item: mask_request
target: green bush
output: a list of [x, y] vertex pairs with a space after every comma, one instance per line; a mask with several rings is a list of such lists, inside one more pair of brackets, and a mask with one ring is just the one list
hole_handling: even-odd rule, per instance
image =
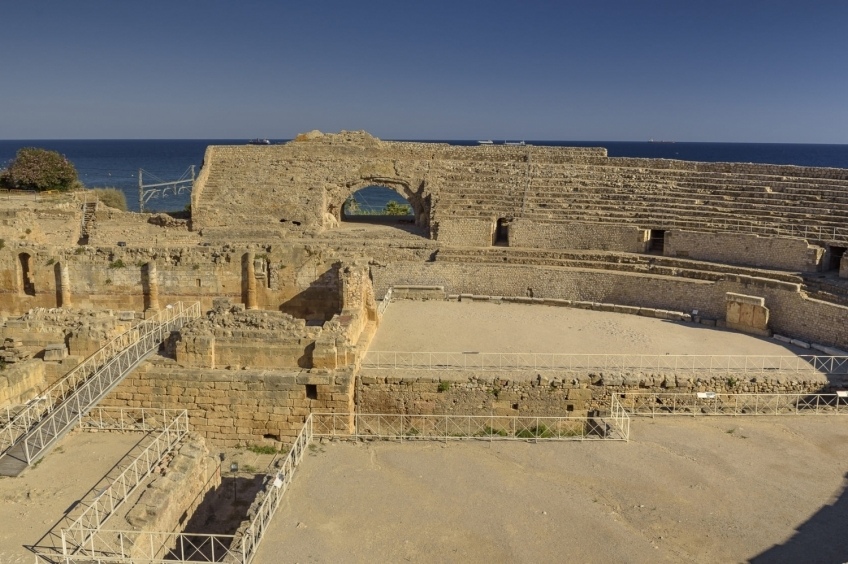
[[79, 185], [77, 172], [73, 164], [65, 157], [57, 152], [32, 147], [19, 149], [15, 158], [10, 164], [4, 178], [4, 183], [11, 188], [42, 191], [49, 190], [55, 190], [66, 191]]
[[387, 215], [411, 215], [412, 211], [411, 206], [407, 204], [402, 204], [396, 201], [389, 201], [386, 205], [383, 212]]
[[123, 211], [127, 211], [127, 202], [124, 192], [115, 188], [100, 188], [92, 190], [100, 202], [109, 207]]

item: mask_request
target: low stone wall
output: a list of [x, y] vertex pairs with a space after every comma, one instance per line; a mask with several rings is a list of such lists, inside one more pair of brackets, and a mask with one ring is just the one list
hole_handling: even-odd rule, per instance
[[[129, 530], [140, 532], [166, 532], [183, 530], [189, 519], [203, 500], [206, 493], [220, 486], [221, 478], [217, 457], [211, 455], [204, 440], [197, 435], [193, 435], [183, 442], [167, 465], [161, 468], [158, 475], [141, 494], [136, 502], [121, 520], [110, 521], [110, 528]], [[144, 547], [132, 547], [129, 554], [133, 557], [142, 557], [150, 554], [149, 545]], [[133, 533], [124, 535], [124, 546], [128, 548], [135, 541]], [[173, 547], [164, 546], [160, 555], [164, 557], [164, 551]], [[150, 539], [143, 536], [142, 540], [146, 545]]]
[[224, 370], [182, 368], [172, 361], [158, 357], [155, 361], [146, 362], [132, 373], [100, 403], [107, 407], [133, 407], [179, 409], [187, 409], [192, 429], [215, 445], [230, 447], [267, 444], [279, 446], [297, 435], [307, 415], [312, 411], [352, 413], [353, 409], [353, 380], [349, 372], [337, 373], [290, 372], [266, 370]]
[[765, 237], [753, 234], [731, 233], [712, 233], [671, 230], [665, 232], [664, 255], [728, 264], [735, 264], [766, 268], [803, 272], [814, 272], [820, 270], [825, 248], [808, 244], [807, 240], [791, 238]]
[[594, 373], [559, 371], [444, 371], [436, 373], [422, 370], [363, 370], [356, 382], [356, 410], [362, 413], [494, 415], [550, 416], [585, 415], [588, 411], [608, 411], [612, 396], [632, 392], [661, 392], [692, 393], [709, 391], [731, 393], [803, 393], [826, 392], [847, 387], [848, 382], [830, 383], [824, 375], [811, 373], [808, 380], [789, 375], [743, 378], [737, 373], [713, 374], [696, 377], [690, 374], [658, 373]]

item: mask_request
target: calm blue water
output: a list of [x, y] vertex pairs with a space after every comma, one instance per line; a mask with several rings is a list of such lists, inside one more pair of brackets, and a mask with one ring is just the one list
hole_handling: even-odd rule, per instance
[[[0, 140], [0, 167], [5, 167], [19, 148], [34, 146], [60, 152], [73, 162], [83, 183], [88, 187], [114, 187], [125, 191], [130, 209], [138, 211], [138, 170], [144, 169], [144, 182], [172, 181], [180, 178], [192, 164], [199, 173], [206, 147], [211, 144], [244, 144], [247, 140], [40, 140], [18, 141]], [[743, 162], [824, 167], [848, 168], [848, 145], [724, 143], [672, 143], [581, 141], [526, 141], [534, 145], [558, 146], [605, 147], [611, 157], [663, 158], [709, 162]], [[191, 199], [187, 193], [150, 200], [145, 206], [147, 210], [168, 211], [184, 209]], [[392, 192], [368, 188], [356, 194], [364, 206], [382, 208], [388, 199], [403, 201]], [[474, 146], [477, 141], [441, 141], [457, 145]], [[286, 140], [273, 140], [277, 143]]]

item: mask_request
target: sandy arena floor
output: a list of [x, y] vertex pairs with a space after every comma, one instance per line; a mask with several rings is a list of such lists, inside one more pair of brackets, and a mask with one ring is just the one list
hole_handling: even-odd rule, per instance
[[427, 301], [397, 301], [389, 306], [368, 350], [375, 351], [401, 351], [458, 352], [462, 351], [564, 353], [594, 354], [615, 353], [713, 355], [781, 355], [810, 353], [802, 349], [785, 345], [776, 341], [690, 323], [676, 322], [633, 315], [561, 307], [504, 303]]
[[303, 463], [260, 548], [256, 564], [332, 562], [688, 562], [845, 562], [848, 558], [846, 472], [848, 468], [848, 426], [843, 416], [782, 418], [636, 419], [633, 425], [634, 440], [629, 443], [430, 443], [326, 443], [315, 447]]
[[79, 500], [126, 454], [142, 439], [143, 435], [138, 433], [87, 433], [70, 434], [38, 464], [17, 477], [0, 477], [0, 564], [33, 564], [34, 554], [24, 547], [39, 544], [50, 543], [53, 539], [42, 539], [71, 507], [75, 502]]

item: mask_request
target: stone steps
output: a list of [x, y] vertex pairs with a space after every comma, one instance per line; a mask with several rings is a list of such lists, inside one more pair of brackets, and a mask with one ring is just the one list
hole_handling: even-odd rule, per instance
[[636, 271], [673, 276], [684, 276], [706, 280], [720, 280], [729, 275], [765, 278], [793, 284], [800, 284], [803, 280], [801, 276], [787, 272], [721, 264], [671, 257], [643, 254], [588, 251], [566, 251], [513, 248], [496, 248], [488, 249], [452, 247], [440, 249], [435, 256], [435, 261], [452, 262], [470, 262], [479, 261], [502, 264], [525, 264], [585, 268], [591, 264], [605, 268], [632, 272]]

